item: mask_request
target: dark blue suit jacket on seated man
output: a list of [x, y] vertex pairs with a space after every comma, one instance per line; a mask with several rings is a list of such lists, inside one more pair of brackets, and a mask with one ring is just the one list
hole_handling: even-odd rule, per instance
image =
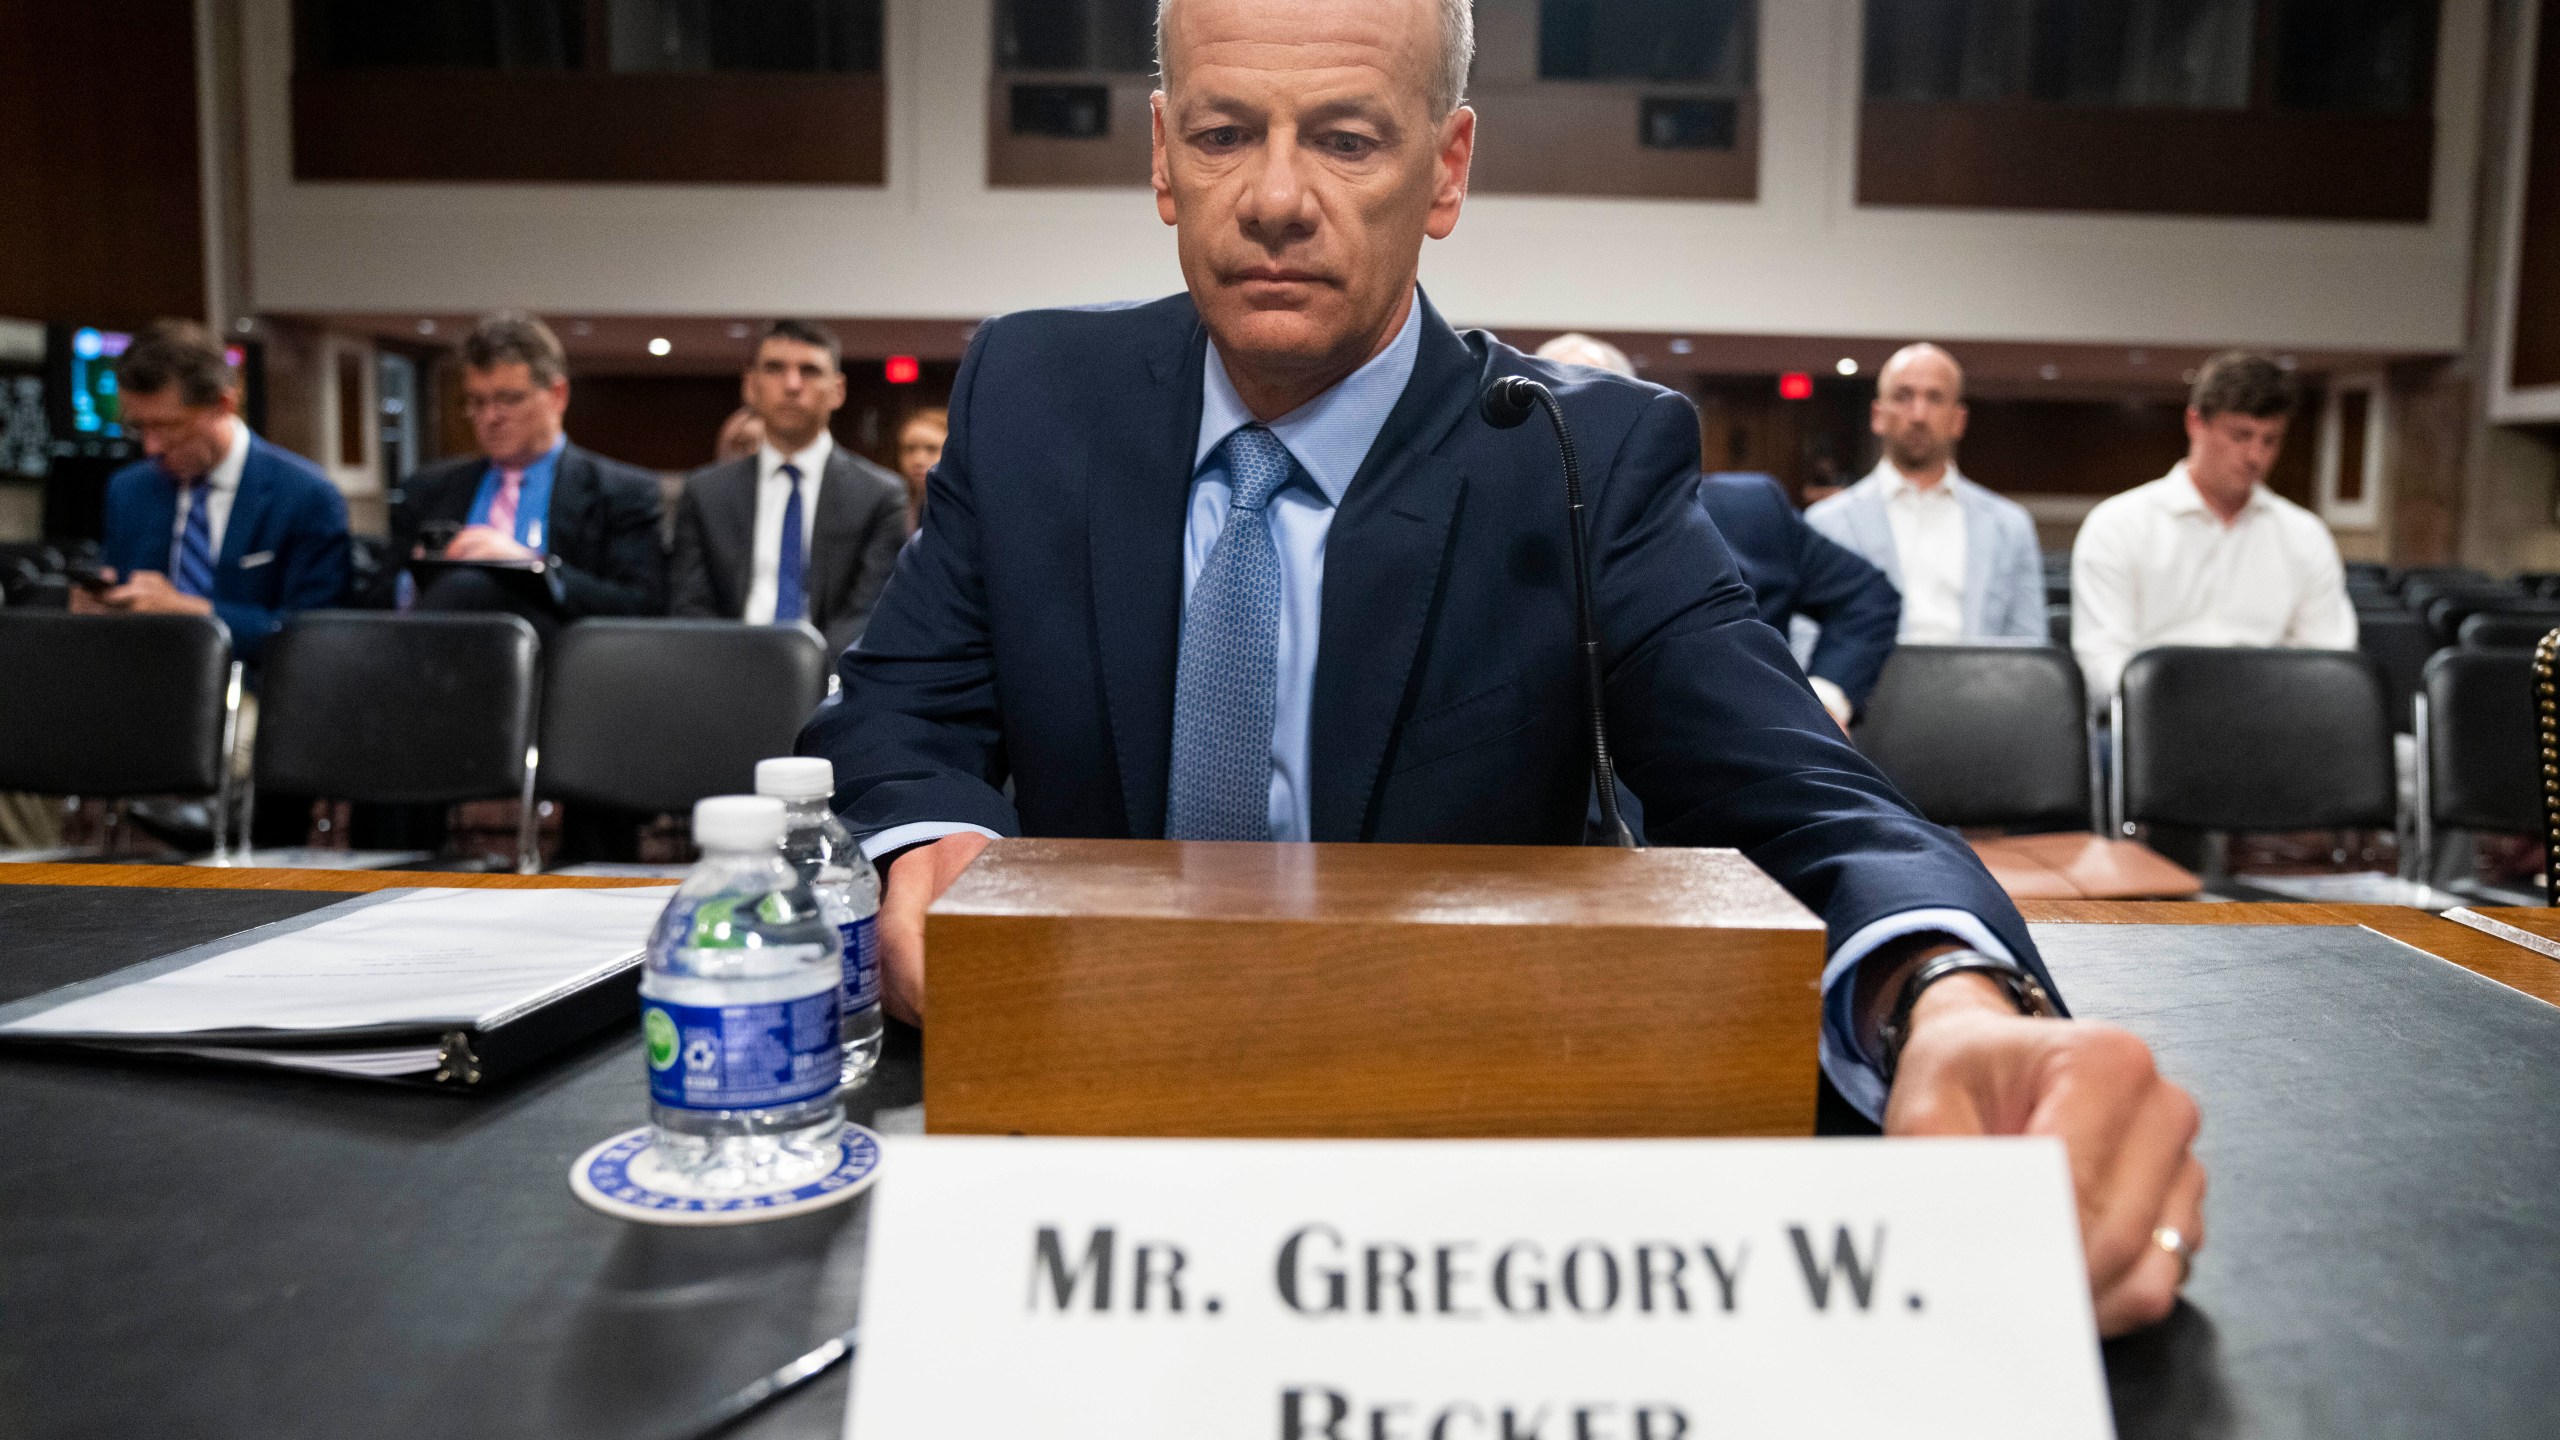
[[[1477, 393], [1496, 375], [1533, 375], [1555, 388], [1584, 459], [1609, 717], [1619, 762], [1658, 843], [1735, 846], [1826, 919], [1835, 956], [1826, 978], [1825, 1066], [1854, 1104], [1881, 1115], [1884, 1084], [1855, 1048], [1847, 976], [1860, 957], [1899, 937], [1934, 931], [2041, 968], [2013, 906], [1957, 836], [1914, 815], [1826, 716], [1696, 500], [1700, 431], [1690, 404], [1655, 385], [1533, 360], [1479, 332], [1459, 335], [1421, 300], [1413, 372], [1340, 500], [1322, 553], [1321, 618], [1309, 717], [1307, 833], [1314, 840], [1578, 844], [1591, 780], [1582, 722], [1563, 490], [1555, 440], [1542, 421], [1497, 431], [1478, 415]], [[959, 826], [1008, 835], [1150, 838], [1165, 834], [1185, 577], [1186, 516], [1200, 442], [1208, 339], [1190, 297], [1134, 307], [1016, 314], [981, 326], [956, 377], [949, 442], [929, 484], [928, 523], [904, 555], [859, 645], [842, 658], [843, 696], [812, 719], [800, 747], [836, 762], [839, 811], [880, 852]]]
[[1701, 477], [1698, 501], [1729, 547], [1755, 597], [1758, 616], [1784, 636], [1792, 617], [1801, 614], [1822, 626], [1820, 639], [1804, 668], [1809, 677], [1836, 687], [1852, 712], [1863, 709], [1896, 642], [1901, 608], [1899, 592], [1880, 568], [1811, 528], [1774, 479], [1759, 473], [1721, 472]]
[[[215, 559], [210, 601], [229, 631], [235, 656], [255, 664], [268, 637], [295, 612], [339, 604], [349, 578], [349, 527], [343, 497], [316, 465], [253, 434]], [[174, 576], [180, 485], [157, 461], [147, 460], [120, 469], [109, 479], [104, 511], [103, 563], [124, 577], [146, 569]]]

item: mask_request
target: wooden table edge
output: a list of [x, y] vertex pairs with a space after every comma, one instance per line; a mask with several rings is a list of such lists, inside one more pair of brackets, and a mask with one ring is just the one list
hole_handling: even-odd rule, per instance
[[406, 887], [491, 889], [618, 888], [676, 884], [673, 879], [385, 870], [342, 870], [80, 863], [0, 863], [0, 884], [193, 889], [235, 889], [359, 893]]
[[[2020, 902], [2019, 909], [2028, 922], [2051, 924], [2173, 924], [2363, 926], [2549, 1004], [2560, 1006], [2560, 964], [2524, 947], [2419, 910], [2382, 905], [2282, 904], [2054, 900]], [[237, 889], [361, 893], [401, 887], [518, 889], [635, 887], [654, 883], [644, 878], [401, 871], [341, 871], [270, 868], [58, 863], [0, 863], [0, 884], [167, 888]]]

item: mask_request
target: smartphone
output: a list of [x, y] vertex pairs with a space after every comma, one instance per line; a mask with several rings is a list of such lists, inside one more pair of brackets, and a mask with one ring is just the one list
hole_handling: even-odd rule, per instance
[[459, 523], [451, 520], [431, 520], [420, 524], [419, 539], [429, 557], [439, 556], [464, 527]]
[[99, 565], [84, 563], [75, 563], [66, 567], [66, 574], [71, 582], [93, 595], [102, 595], [119, 583]]

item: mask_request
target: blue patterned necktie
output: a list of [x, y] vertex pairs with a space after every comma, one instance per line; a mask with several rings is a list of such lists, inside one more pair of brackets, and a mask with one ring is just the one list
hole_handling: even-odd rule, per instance
[[209, 499], [211, 486], [209, 481], [200, 480], [190, 487], [191, 496], [183, 530], [178, 542], [171, 578], [175, 588], [184, 595], [209, 598], [213, 580], [214, 558], [210, 533]]
[[803, 504], [800, 487], [801, 472], [794, 464], [784, 463], [777, 473], [787, 481], [789, 488], [781, 522], [780, 550], [777, 567], [774, 623], [787, 625], [801, 620], [806, 612], [803, 574], [804, 526]]
[[1266, 512], [1267, 501], [1291, 474], [1291, 456], [1276, 436], [1261, 426], [1247, 426], [1223, 442], [1232, 495], [1222, 531], [1194, 585], [1183, 620], [1178, 664], [1166, 834], [1170, 838], [1269, 840], [1281, 564]]

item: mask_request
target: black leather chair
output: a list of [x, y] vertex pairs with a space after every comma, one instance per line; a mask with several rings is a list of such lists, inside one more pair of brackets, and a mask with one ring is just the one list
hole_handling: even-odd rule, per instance
[[[791, 753], [798, 731], [826, 692], [828, 656], [823, 642], [810, 629], [713, 620], [593, 619], [565, 628], [548, 656], [538, 787], [545, 796], [638, 818], [685, 813], [701, 797], [751, 792], [756, 761]], [[585, 857], [564, 837], [565, 859]]]
[[2456, 649], [2440, 652], [2429, 661], [2416, 713], [2421, 758], [2417, 802], [2414, 877], [2432, 882], [2438, 831], [2448, 829], [2539, 837], [2542, 827], [2529, 651]]
[[2091, 766], [2080, 667], [2068, 651], [2048, 646], [1902, 645], [1893, 652], [1855, 729], [1854, 742], [1927, 818], [1947, 826], [2055, 830], [2091, 828]]
[[2015, 898], [2153, 898], [2191, 894], [2199, 887], [2194, 876], [2140, 846], [2094, 835], [2092, 759], [2080, 666], [2068, 650], [2056, 646], [1904, 645], [1891, 655], [1855, 731], [1854, 742], [1927, 818], [1949, 827], [2051, 833], [1976, 839], [1973, 848]]
[[2411, 702], [2420, 685], [2422, 671], [2427, 659], [2437, 647], [2432, 632], [2423, 617], [2404, 612], [2359, 611], [2358, 649], [2372, 661], [2382, 681], [2393, 730], [2405, 733], [2412, 727]]
[[2507, 591], [2439, 596], [2428, 603], [2425, 612], [2437, 647], [2457, 644], [2461, 627], [2471, 615], [2487, 612], [2553, 616], [2555, 624], [2560, 624], [2560, 605]]
[[270, 640], [263, 666], [253, 772], [257, 787], [271, 793], [319, 796], [370, 804], [440, 806], [481, 799], [515, 798], [519, 805], [519, 864], [532, 853], [533, 819], [528, 751], [534, 737], [538, 644], [533, 628], [516, 616], [495, 613], [393, 614], [370, 611], [312, 611], [294, 617]]
[[2126, 665], [2113, 704], [2117, 761], [2111, 807], [2120, 834], [2135, 824], [2164, 824], [2209, 831], [2271, 831], [2394, 828], [2397, 817], [2397, 791], [2384, 685], [2371, 660], [2359, 653], [2285, 649], [2168, 647], [2142, 652]]
[[9, 608], [0, 613], [0, 728], [0, 791], [121, 799], [146, 795], [210, 796], [216, 851], [227, 851], [232, 792], [230, 755], [241, 695], [241, 666], [232, 658], [227, 628], [209, 615], [72, 615], [57, 611]]
[[2549, 632], [2560, 627], [2560, 611], [2477, 611], [2463, 620], [2458, 633], [2459, 644], [2466, 650], [2531, 649]]

